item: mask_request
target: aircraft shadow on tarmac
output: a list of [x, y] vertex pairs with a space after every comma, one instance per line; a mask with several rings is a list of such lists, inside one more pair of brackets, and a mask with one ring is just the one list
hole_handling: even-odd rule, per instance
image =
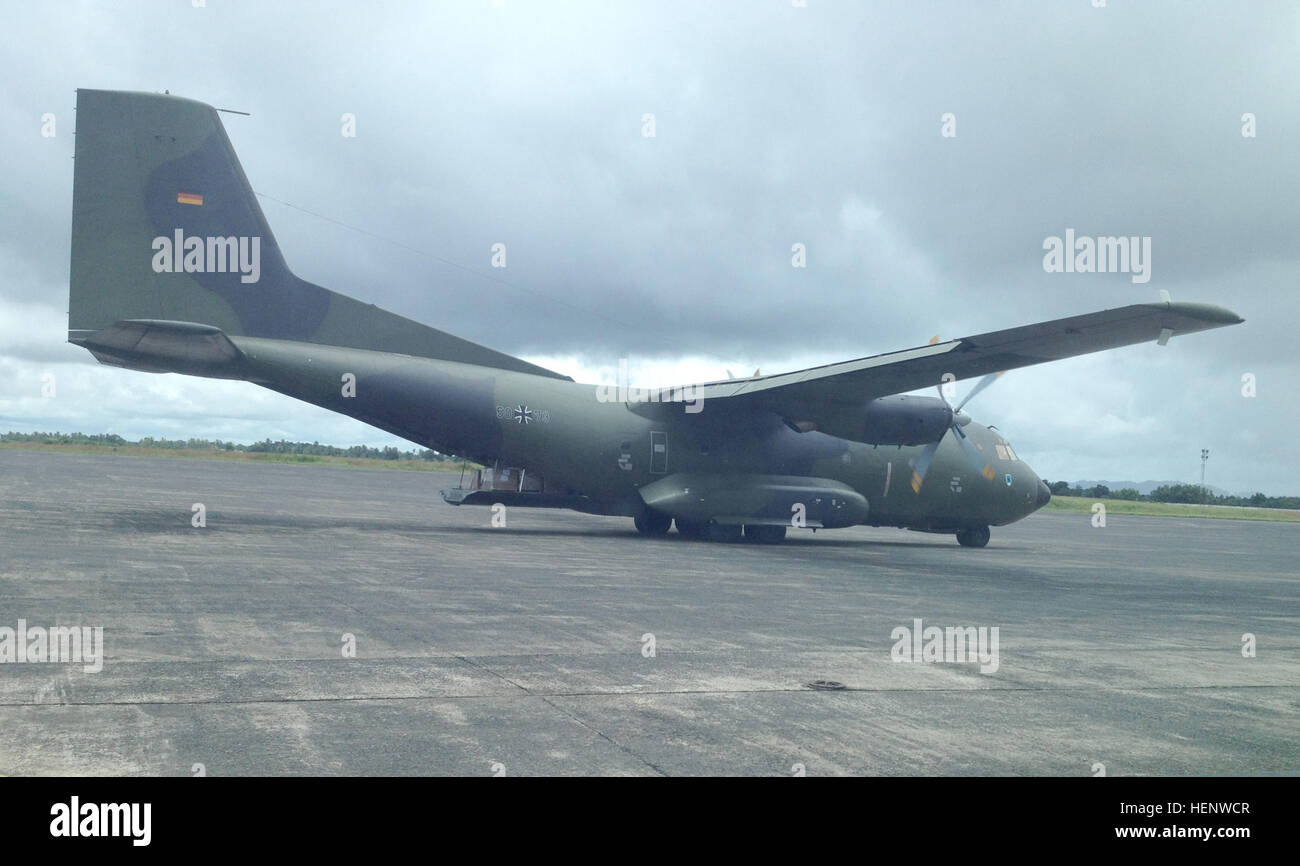
[[[179, 506], [162, 509], [116, 510], [106, 520], [112, 530], [142, 533], [167, 533], [199, 531], [220, 533], [287, 530], [305, 532], [350, 529], [358, 531], [437, 535], [454, 535], [462, 533], [505, 535], [512, 537], [609, 539], [620, 544], [677, 544], [776, 551], [781, 549], [832, 548], [860, 549], [864, 548], [961, 549], [955, 542], [926, 540], [908, 541], [855, 537], [813, 538], [811, 534], [794, 533], [777, 545], [701, 541], [673, 533], [660, 537], [645, 538], [631, 528], [563, 527], [519, 527], [459, 526], [424, 522], [361, 518], [356, 516], [303, 516], [244, 511], [228, 512], [214, 506], [206, 511], [206, 527], [198, 529], [191, 525], [192, 512]], [[998, 549], [1018, 549], [1002, 543]]]
[[730, 542], [707, 541], [684, 537], [675, 533], [657, 537], [645, 537], [633, 530], [598, 530], [575, 528], [570, 529], [497, 527], [469, 527], [472, 532], [490, 534], [509, 534], [513, 536], [607, 538], [623, 543], [676, 544], [774, 551], [793, 548], [821, 547], [838, 548], [891, 547], [927, 549], [962, 549], [954, 542], [917, 541], [913, 542], [866, 538], [850, 538], [844, 537], [824, 538], [802, 537], [798, 534], [790, 535], [780, 544], [757, 544], [740, 541]]

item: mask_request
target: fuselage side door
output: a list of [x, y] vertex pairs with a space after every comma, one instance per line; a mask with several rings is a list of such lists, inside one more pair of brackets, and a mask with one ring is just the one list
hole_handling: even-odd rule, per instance
[[651, 451], [649, 470], [651, 474], [665, 474], [667, 470], [667, 433], [663, 431], [651, 431], [650, 436]]

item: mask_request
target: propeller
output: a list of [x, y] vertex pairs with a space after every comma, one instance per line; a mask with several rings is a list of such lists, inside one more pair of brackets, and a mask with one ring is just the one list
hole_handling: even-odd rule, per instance
[[[975, 444], [971, 442], [962, 429], [972, 418], [961, 410], [969, 401], [999, 378], [1002, 372], [985, 375], [954, 408], [949, 404], [942, 385], [938, 386], [940, 398], [952, 409], [953, 421], [950, 429], [972, 465], [981, 476], [991, 481], [995, 475], [990, 463]], [[922, 484], [943, 437], [927, 445], [920, 456], [914, 460], [911, 486], [914, 492], [919, 494]]]

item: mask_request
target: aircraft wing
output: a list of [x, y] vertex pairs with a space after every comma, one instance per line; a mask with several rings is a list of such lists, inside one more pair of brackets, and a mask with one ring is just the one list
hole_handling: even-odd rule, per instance
[[1236, 313], [1215, 305], [1185, 302], [1159, 302], [1138, 304], [961, 338], [940, 343], [787, 373], [742, 380], [715, 382], [696, 386], [707, 407], [770, 409], [792, 422], [811, 420], [840, 408], [863, 405], [865, 401], [940, 384], [946, 373], [958, 380], [1153, 340], [1163, 343], [1167, 338], [1244, 322]]

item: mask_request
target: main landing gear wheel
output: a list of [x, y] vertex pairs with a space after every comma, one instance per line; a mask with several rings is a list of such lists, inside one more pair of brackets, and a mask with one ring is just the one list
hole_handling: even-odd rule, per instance
[[703, 536], [707, 541], [722, 542], [733, 542], [740, 541], [742, 537], [742, 526], [734, 524], [723, 524], [711, 523], [706, 528]]
[[727, 525], [690, 521], [684, 521], [679, 518], [676, 522], [678, 533], [686, 538], [716, 542], [726, 542], [739, 541], [742, 536], [742, 527], [738, 525]]
[[786, 525], [756, 525], [746, 524], [744, 528], [744, 536], [746, 541], [765, 544], [775, 544], [784, 541], [786, 534]]
[[991, 534], [988, 526], [964, 530], [956, 532], [957, 540], [961, 546], [969, 547], [982, 548], [986, 546], [990, 540]]
[[647, 511], [634, 516], [634, 524], [638, 532], [644, 535], [653, 536], [662, 536], [668, 532], [672, 524], [672, 518], [667, 515], [653, 511]]
[[707, 524], [683, 520], [679, 518], [675, 521], [678, 533], [685, 538], [696, 539], [702, 538], [707, 527]]

